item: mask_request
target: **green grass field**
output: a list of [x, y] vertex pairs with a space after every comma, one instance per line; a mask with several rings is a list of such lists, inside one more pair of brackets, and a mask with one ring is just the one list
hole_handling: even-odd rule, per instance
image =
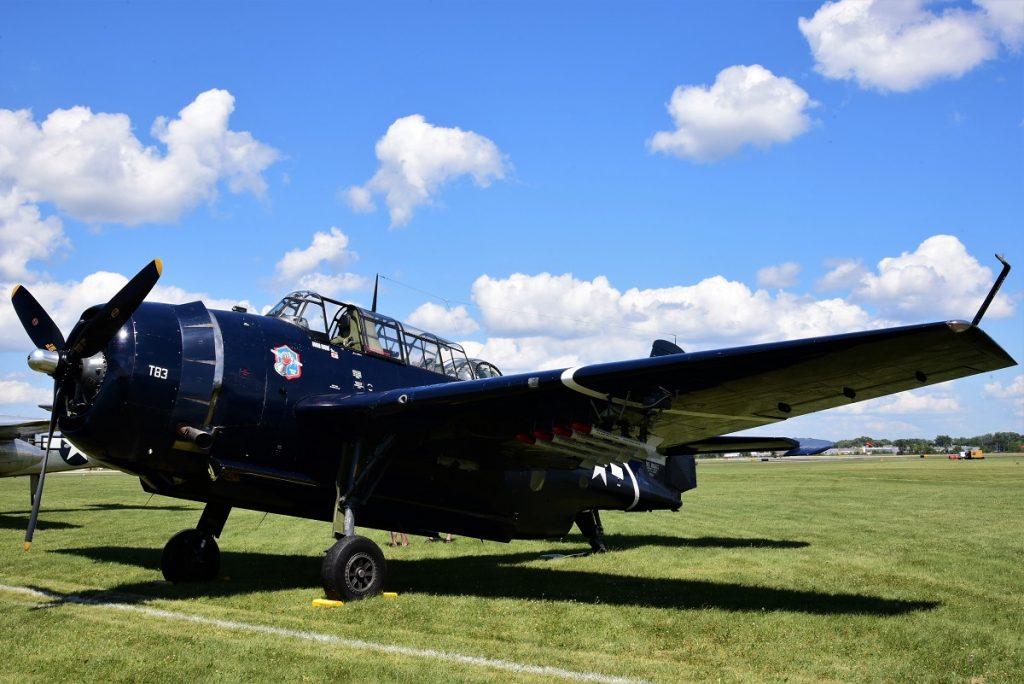
[[[428, 544], [416, 537], [409, 548], [385, 549], [390, 572], [386, 590], [400, 593], [397, 599], [380, 598], [331, 609], [313, 608], [310, 601], [321, 596], [318, 566], [330, 540], [329, 525], [234, 510], [221, 539], [222, 578], [208, 585], [170, 586], [159, 575], [160, 550], [171, 534], [198, 521], [199, 505], [145, 495], [135, 480], [120, 474], [58, 475], [49, 478], [36, 543], [28, 553], [20, 545], [29, 512], [25, 478], [0, 480], [0, 681], [346, 681], [551, 681], [554, 674], [510, 671], [444, 656], [359, 649], [343, 640], [355, 640], [650, 681], [909, 681], [1024, 682], [1024, 456], [1003, 456], [974, 463], [919, 458], [821, 463], [701, 463], [698, 486], [679, 513], [604, 514], [612, 554], [543, 561], [540, 553], [581, 551], [586, 543], [577, 535], [564, 542], [483, 543], [462, 537], [452, 544]], [[255, 633], [216, 620], [316, 633], [321, 642], [280, 633]], [[384, 547], [388, 534], [363, 530]], [[130, 610], [86, 601], [127, 603]], [[182, 616], [199, 616], [207, 622], [182, 622]], [[17, 587], [49, 592], [41, 598]]]

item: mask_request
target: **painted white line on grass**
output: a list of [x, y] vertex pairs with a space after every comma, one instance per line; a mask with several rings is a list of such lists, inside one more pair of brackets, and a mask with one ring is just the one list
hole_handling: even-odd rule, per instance
[[585, 672], [579, 672], [552, 667], [523, 664], [511, 661], [466, 655], [430, 649], [422, 649], [350, 639], [320, 633], [287, 629], [264, 625], [225, 620], [154, 608], [34, 589], [0, 584], [0, 591], [25, 595], [40, 599], [108, 608], [169, 620], [207, 625], [227, 629], [292, 638], [360, 650], [415, 657], [422, 657], [475, 666], [582, 682], [594, 682], [613, 684], [623, 684], [643, 681]]

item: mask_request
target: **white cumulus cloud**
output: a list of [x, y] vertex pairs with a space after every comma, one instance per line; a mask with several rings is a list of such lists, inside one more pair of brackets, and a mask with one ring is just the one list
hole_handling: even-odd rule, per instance
[[955, 414], [962, 410], [961, 404], [949, 383], [942, 383], [931, 387], [909, 391], [851, 404], [834, 409], [835, 412], [856, 415], [915, 415], [934, 414], [938, 415]]
[[904, 92], [920, 88], [940, 78], [957, 78], [996, 55], [1001, 41], [1012, 49], [1019, 47], [1024, 33], [1024, 10], [1017, 0], [978, 0], [975, 9], [966, 9], [920, 0], [903, 0], [896, 2], [877, 0], [842, 0], [825, 3], [810, 19], [800, 18], [798, 24], [809, 44], [816, 61], [816, 70], [828, 78], [854, 80], [864, 87], [887, 91]]
[[790, 79], [777, 76], [762, 66], [757, 64], [748, 66], [731, 66], [721, 71], [712, 86], [678, 86], [673, 93], [667, 108], [675, 125], [675, 130], [657, 132], [648, 143], [651, 150], [703, 162], [715, 161], [734, 153], [746, 144], [764, 147], [789, 141], [806, 131], [812, 123], [806, 111], [815, 105], [807, 93]]
[[991, 383], [985, 385], [986, 395], [1001, 399], [1005, 399], [1024, 398], [1024, 374], [1018, 374], [1009, 385], [1004, 385], [999, 381]]
[[364, 278], [353, 273], [324, 273], [318, 270], [323, 266], [334, 266], [339, 267], [358, 258], [357, 254], [349, 248], [349, 237], [338, 228], [332, 226], [328, 232], [316, 232], [308, 247], [294, 249], [286, 253], [276, 265], [277, 280], [286, 287], [293, 290], [298, 289], [311, 290], [326, 296], [334, 297], [341, 293], [365, 288], [369, 282]]
[[368, 289], [370, 281], [366, 278], [352, 273], [347, 272], [334, 274], [312, 273], [301, 276], [292, 288], [312, 291], [328, 297], [338, 297], [343, 293]]
[[[475, 342], [462, 342], [469, 352], [495, 363], [507, 373], [647, 356], [654, 338], [673, 340], [688, 352], [842, 333], [939, 318], [971, 318], [994, 280], [991, 271], [978, 263], [954, 236], [938, 235], [923, 241], [915, 251], [881, 260], [876, 270], [869, 270], [858, 260], [833, 261], [833, 272], [823, 279], [843, 291], [841, 296], [818, 298], [784, 290], [754, 289], [744, 283], [716, 275], [694, 283], [661, 288], [620, 290], [604, 275], [586, 281], [569, 274], [512, 274], [506, 277], [479, 276], [471, 288], [481, 334]], [[875, 413], [910, 413], [951, 411], [958, 405], [955, 395], [948, 391], [927, 393], [872, 406]], [[988, 316], [1008, 316], [1013, 310], [1011, 299], [1002, 295], [993, 302]], [[429, 329], [437, 319], [424, 317], [419, 324]], [[778, 278], [797, 269], [780, 267]]]
[[0, 404], [50, 404], [53, 398], [52, 389], [45, 387], [39, 387], [12, 376], [0, 380]]
[[817, 282], [818, 289], [825, 292], [840, 290], [848, 290], [854, 287], [864, 277], [866, 270], [861, 259], [836, 259], [828, 261], [827, 265], [832, 269]]
[[780, 292], [775, 295], [717, 275], [693, 285], [653, 289], [620, 291], [603, 275], [589, 281], [577, 279], [570, 274], [554, 275], [546, 273], [531, 275], [519, 273], [506, 278], [478, 277], [473, 286], [473, 299], [480, 311], [481, 324], [489, 336], [480, 353], [504, 369], [553, 368], [569, 361], [569, 365], [638, 357], [649, 353], [651, 342], [657, 338], [674, 339], [688, 351], [724, 346], [734, 346], [868, 328], [871, 318], [862, 308], [839, 299], [821, 300]]
[[1024, 416], [1024, 374], [1017, 374], [1008, 385], [1004, 385], [1000, 380], [984, 385], [984, 395], [1009, 402], [1012, 404], [1015, 415], [1020, 416]]
[[472, 334], [479, 330], [480, 326], [470, 315], [465, 305], [459, 305], [455, 307], [446, 307], [428, 301], [412, 312], [408, 318], [409, 323], [424, 330], [450, 338]]
[[[33, 283], [30, 288], [31, 292], [65, 335], [69, 334], [83, 311], [92, 306], [105, 303], [128, 282], [128, 277], [119, 273], [100, 271], [88, 275], [80, 281], [65, 282], [43, 281]], [[155, 286], [146, 299], [150, 301], [180, 304], [200, 300], [210, 309], [226, 310], [235, 305], [242, 305], [253, 311], [253, 305], [246, 299], [215, 298], [207, 293], [190, 291], [171, 285], [160, 283]], [[0, 306], [0, 351], [30, 351], [32, 346], [12, 306]], [[12, 284], [0, 282], [0, 287], [10, 291]]]
[[276, 270], [279, 277], [286, 279], [292, 279], [311, 272], [317, 268], [321, 263], [332, 264], [339, 264], [355, 258], [355, 254], [348, 249], [349, 237], [336, 227], [331, 227], [328, 232], [316, 232], [309, 246], [303, 249], [294, 249], [286, 253], [276, 265]]
[[604, 356], [595, 356], [598, 351], [593, 343], [593, 338], [571, 341], [537, 337], [512, 338], [508, 337], [490, 337], [484, 343], [462, 342], [470, 358], [481, 358], [494, 364], [506, 375], [515, 373], [571, 367], [595, 360], [618, 360], [644, 355], [635, 345], [622, 346], [612, 339], [604, 348]]
[[382, 194], [389, 210], [391, 227], [398, 227], [409, 223], [416, 207], [430, 202], [445, 184], [463, 176], [470, 176], [478, 187], [487, 187], [492, 181], [503, 179], [509, 167], [505, 157], [493, 141], [474, 132], [431, 125], [422, 115], [415, 114], [395, 120], [376, 145], [376, 155], [380, 163], [378, 170], [366, 184], [347, 188], [344, 193], [349, 205], [356, 211], [372, 211], [375, 207], [373, 197]]
[[131, 225], [147, 222], [170, 222], [202, 201], [213, 199], [222, 180], [232, 192], [264, 193], [266, 185], [261, 173], [280, 156], [276, 150], [254, 139], [250, 133], [230, 130], [227, 122], [234, 109], [234, 97], [227, 91], [215, 89], [204, 92], [180, 111], [176, 119], [157, 118], [151, 132], [167, 151], [143, 144], [133, 133], [131, 121], [126, 114], [95, 113], [83, 105], [53, 111], [38, 125], [29, 110], [0, 110], [0, 180], [13, 185], [32, 202], [51, 202], [72, 217], [89, 222], [109, 221]]
[[852, 330], [868, 324], [868, 314], [858, 307], [838, 300], [817, 300], [782, 292], [774, 296], [764, 290], [752, 290], [745, 284], [718, 276], [707, 278], [694, 285], [642, 290], [634, 288], [623, 292], [613, 287], [606, 277], [600, 276], [591, 281], [580, 280], [567, 273], [559, 276], [543, 273], [533, 276], [517, 273], [503, 280], [482, 276], [473, 284], [473, 299], [480, 309], [485, 327], [498, 336], [540, 336], [570, 339], [594, 335], [604, 340], [617, 336], [642, 339], [649, 343], [654, 336], [676, 335], [688, 345], [704, 347], [727, 342], [751, 343], [775, 339], [786, 339], [838, 330]]
[[885, 414], [907, 414], [930, 413], [946, 414], [956, 412], [962, 409], [958, 398], [947, 392], [932, 394], [927, 394], [920, 392], [908, 391], [886, 398], [876, 408], [877, 412]]
[[791, 287], [798, 282], [798, 278], [801, 268], [799, 264], [794, 262], [786, 262], [782, 264], [766, 267], [759, 270], [757, 274], [757, 282], [759, 287], [782, 288]]
[[974, 0], [974, 4], [983, 8], [987, 25], [999, 38], [1006, 46], [1015, 51], [1019, 50], [1024, 42], [1024, 3], [1019, 0]]
[[68, 248], [70, 244], [63, 231], [62, 221], [54, 216], [44, 218], [37, 206], [28, 201], [24, 193], [15, 188], [4, 189], [0, 186], [0, 277], [21, 280], [33, 280], [36, 276], [28, 269], [28, 262], [34, 260], [46, 260], [55, 252]]
[[[980, 264], [956, 237], [948, 235], [935, 235], [923, 241], [914, 252], [904, 252], [900, 256], [881, 259], [876, 271], [863, 274], [852, 293], [850, 300], [874, 305], [882, 316], [898, 320], [920, 320], [925, 316], [971, 319], [986, 296], [994, 280], [993, 270]], [[1007, 317], [1013, 314], [1012, 300], [1001, 292], [993, 301], [986, 315], [993, 318]]]
[[256, 309], [249, 299], [216, 298], [206, 293], [190, 291], [173, 285], [156, 285], [147, 298], [148, 301], [176, 304], [182, 304], [200, 300], [208, 309], [219, 310], [229, 310], [234, 306], [241, 306], [250, 311]]

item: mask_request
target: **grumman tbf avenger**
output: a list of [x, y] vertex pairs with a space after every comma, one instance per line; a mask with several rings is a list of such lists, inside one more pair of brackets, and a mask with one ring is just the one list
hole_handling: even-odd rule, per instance
[[[199, 302], [177, 305], [143, 302], [160, 275], [162, 263], [155, 259], [106, 304], [85, 310], [67, 340], [26, 288], [16, 286], [11, 300], [35, 347], [28, 364], [55, 379], [50, 426], [100, 463], [138, 476], [145, 491], [206, 503], [197, 526], [174, 535], [162, 552], [162, 573], [170, 582], [213, 580], [219, 569], [218, 539], [232, 508], [239, 507], [332, 522], [335, 541], [323, 559], [321, 577], [327, 597], [355, 600], [381, 592], [387, 565], [378, 545], [355, 532], [355, 525], [420, 534], [440, 530], [488, 540], [560, 537], [576, 523], [596, 550], [604, 549], [599, 510], [679, 510], [682, 493], [696, 486], [695, 454], [778, 449], [822, 449], [783, 438], [725, 436], [809, 413], [1014, 365], [1015, 361], [977, 326], [1009, 268], [1007, 264], [972, 322], [950, 321], [694, 353], [657, 340], [648, 358], [505, 376], [487, 362], [469, 359], [461, 346], [376, 313], [376, 300], [370, 311], [307, 291], [290, 294], [264, 316], [241, 309], [214, 311]], [[31, 546], [44, 481], [41, 477], [25, 541]]]

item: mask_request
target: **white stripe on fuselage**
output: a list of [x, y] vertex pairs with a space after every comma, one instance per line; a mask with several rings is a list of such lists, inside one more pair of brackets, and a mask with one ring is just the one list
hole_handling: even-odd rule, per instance
[[627, 511], [632, 510], [639, 502], [640, 496], [638, 481], [628, 462], [623, 464], [631, 479], [634, 493], [634, 499], [630, 506], [626, 508]]

